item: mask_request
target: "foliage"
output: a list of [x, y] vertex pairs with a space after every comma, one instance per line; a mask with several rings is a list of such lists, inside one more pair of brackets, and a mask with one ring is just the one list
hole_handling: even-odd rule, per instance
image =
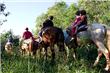
[[[103, 69], [105, 65], [105, 58], [102, 58], [98, 65], [99, 66], [97, 66], [93, 68], [92, 66], [97, 54], [97, 48], [93, 45], [88, 44], [84, 46], [83, 44], [82, 46], [77, 48], [77, 61], [74, 60], [72, 56], [73, 52], [71, 51], [74, 49], [68, 49], [70, 50], [68, 59], [66, 64], [65, 65], [63, 57], [60, 56], [58, 52], [58, 54], [56, 57], [55, 62], [51, 62], [49, 59], [45, 60], [45, 58], [41, 58], [33, 59], [30, 57], [23, 57], [19, 54], [18, 41], [17, 36], [13, 35], [13, 36], [16, 40], [14, 41], [15, 45], [14, 48], [14, 53], [13, 55], [9, 55], [4, 51], [2, 50], [1, 61], [2, 62], [1, 65], [2, 69], [1, 69], [3, 73], [105, 73], [103, 70]], [[103, 23], [109, 25], [110, 25], [110, 2], [105, 1], [85, 0], [79, 0], [78, 5], [76, 5], [73, 3], [69, 6], [64, 2], [56, 2], [52, 7], [48, 8], [47, 12], [42, 14], [38, 17], [36, 19], [36, 27], [35, 34], [38, 35], [38, 31], [39, 32], [43, 22], [48, 16], [52, 15], [54, 16], [54, 20], [53, 21], [55, 25], [55, 26], [60, 27], [63, 29], [67, 28], [74, 20], [75, 16], [75, 12], [79, 9], [85, 9], [87, 12], [88, 18], [88, 22], [91, 23], [96, 22]], [[9, 34], [11, 34], [11, 31], [9, 31], [5, 33], [0, 35], [1, 47], [3, 49], [4, 45]], [[59, 57], [61, 58], [58, 58]]]
[[14, 54], [13, 55], [9, 55], [4, 51], [2, 51], [1, 60], [2, 62], [1, 67], [2, 73], [104, 73], [103, 68], [105, 59], [104, 61], [102, 57], [101, 62], [100, 60], [99, 65], [93, 68], [92, 66], [96, 56], [96, 51], [97, 53], [96, 47], [92, 45], [85, 45], [87, 46], [83, 46], [79, 48], [77, 48], [77, 61], [74, 60], [72, 56], [72, 50], [74, 49], [69, 49], [70, 52], [68, 53], [70, 54], [66, 63], [64, 62], [64, 58], [62, 57], [60, 53], [57, 53], [55, 60], [56, 61], [51, 61], [49, 56], [48, 59], [46, 59], [42, 57], [41, 58], [37, 57], [34, 60], [32, 57], [28, 56], [24, 56], [24, 57], [20, 55], [18, 47], [17, 46], [14, 50]]
[[54, 20], [55, 27], [56, 26], [63, 27], [64, 18], [64, 14], [66, 10], [67, 6], [65, 2], [60, 2], [62, 3], [58, 2], [60, 3], [55, 3], [55, 5], [53, 7], [49, 8], [47, 13], [49, 14], [47, 15], [53, 15], [55, 19]]
[[12, 31], [10, 30], [6, 32], [5, 32], [0, 35], [0, 37], [1, 49], [3, 50], [9, 36], [10, 35], [12, 35], [13, 39], [13, 44], [14, 46], [18, 46], [19, 44], [19, 37], [14, 35]]
[[[6, 13], [5, 8], [6, 10], [6, 5], [5, 4], [0, 2], [0, 15], [4, 15], [6, 17], [11, 13], [9, 12]], [[8, 21], [5, 19], [0, 19], [0, 27], [4, 22]]]
[[53, 15], [55, 17], [53, 21], [55, 25], [55, 26], [60, 27], [64, 29], [71, 25], [74, 20], [75, 16], [75, 13], [77, 10], [84, 9], [87, 11], [88, 23], [89, 24], [94, 23], [92, 22], [97, 22], [102, 23], [108, 25], [110, 25], [110, 2], [106, 1], [98, 1], [92, 0], [94, 1], [88, 0], [83, 1], [85, 0], [79, 0], [78, 5], [77, 5], [73, 3], [70, 4], [72, 5], [68, 5], [64, 2], [56, 2], [52, 7], [48, 8], [47, 12], [42, 14], [38, 17], [36, 19], [36, 32], [34, 33], [39, 33], [37, 32], [41, 30], [38, 30], [40, 24], [41, 26], [43, 22], [49, 15]]
[[11, 30], [6, 32], [5, 32], [0, 35], [1, 48], [3, 49], [7, 41], [7, 39], [10, 34], [12, 34]]
[[74, 19], [75, 14], [74, 14], [76, 10], [77, 9], [75, 4], [71, 4], [69, 7], [65, 2], [57, 2], [51, 7], [47, 9], [49, 10], [45, 13], [44, 13], [38, 17], [36, 19], [36, 30], [35, 34], [38, 34], [39, 28], [41, 28], [41, 26], [44, 20], [48, 18], [48, 16], [53, 15], [54, 17], [54, 21], [53, 19], [54, 25], [55, 26], [65, 29], [63, 28], [65, 28], [69, 25], [71, 24]]
[[89, 23], [93, 23], [94, 21], [97, 22], [101, 23], [108, 24], [110, 23], [110, 2], [106, 1], [99, 1], [95, 0], [91, 1], [92, 0], [87, 0], [83, 1], [85, 0], [80, 0], [79, 3], [79, 8], [81, 9], [85, 9], [87, 11], [89, 19], [88, 18]]

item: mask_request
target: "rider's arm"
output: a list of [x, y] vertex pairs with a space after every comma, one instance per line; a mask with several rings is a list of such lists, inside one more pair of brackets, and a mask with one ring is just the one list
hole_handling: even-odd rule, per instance
[[77, 18], [74, 23], [73, 28], [77, 27], [82, 21], [82, 19], [81, 18]]

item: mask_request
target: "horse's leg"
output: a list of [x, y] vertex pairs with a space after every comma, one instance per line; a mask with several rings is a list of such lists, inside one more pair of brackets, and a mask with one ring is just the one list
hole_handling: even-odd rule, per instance
[[77, 37], [77, 35], [74, 36], [75, 47], [78, 46]]
[[33, 57], [34, 59], [36, 57], [36, 53], [38, 46], [35, 44], [37, 44], [34, 40], [33, 45], [32, 51]]
[[98, 47], [99, 49], [104, 55], [106, 59], [106, 65], [105, 70], [108, 70], [110, 66], [110, 64], [109, 53], [107, 49], [102, 42], [98, 41], [95, 42], [95, 43]]
[[[70, 44], [74, 46], [71, 46], [71, 47], [73, 51], [73, 57], [75, 61], [77, 56], [76, 49], [78, 46], [78, 39], [76, 35], [75, 38], [73, 41], [71, 41], [72, 44]], [[76, 44], [73, 45], [74, 42]]]
[[76, 48], [74, 49], [73, 47], [73, 56], [74, 60], [77, 60]]
[[58, 45], [60, 53], [61, 52], [63, 52], [63, 54], [65, 62], [66, 64], [67, 58], [67, 53], [63, 42], [59, 42]]
[[100, 59], [102, 55], [102, 50], [101, 52], [98, 48], [98, 55], [95, 61], [93, 66], [96, 66], [99, 62]]
[[41, 57], [42, 47], [41, 49], [40, 47], [40, 59]]
[[29, 55], [32, 55], [33, 49], [33, 41], [30, 41], [29, 45], [29, 49], [28, 52], [29, 50]]
[[46, 60], [48, 56], [47, 48], [49, 47], [45, 47], [44, 49], [45, 49]]
[[52, 43], [50, 47], [52, 54], [52, 60], [56, 59], [55, 58], [55, 54], [54, 45]]
[[107, 30], [107, 40], [106, 38], [107, 43], [107, 47], [109, 51], [109, 55], [110, 53], [110, 30]]

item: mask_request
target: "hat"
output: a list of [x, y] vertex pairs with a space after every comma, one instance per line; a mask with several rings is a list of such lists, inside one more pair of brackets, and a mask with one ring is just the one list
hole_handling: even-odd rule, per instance
[[49, 19], [53, 20], [54, 17], [53, 16], [49, 16]]
[[28, 30], [28, 28], [27, 26], [25, 30]]

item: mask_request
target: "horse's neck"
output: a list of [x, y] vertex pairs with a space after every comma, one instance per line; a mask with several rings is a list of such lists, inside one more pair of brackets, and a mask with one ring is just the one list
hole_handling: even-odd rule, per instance
[[40, 43], [42, 40], [42, 38], [41, 37], [37, 37], [35, 40], [35, 41]]
[[10, 44], [12, 43], [8, 41], [6, 44]]

